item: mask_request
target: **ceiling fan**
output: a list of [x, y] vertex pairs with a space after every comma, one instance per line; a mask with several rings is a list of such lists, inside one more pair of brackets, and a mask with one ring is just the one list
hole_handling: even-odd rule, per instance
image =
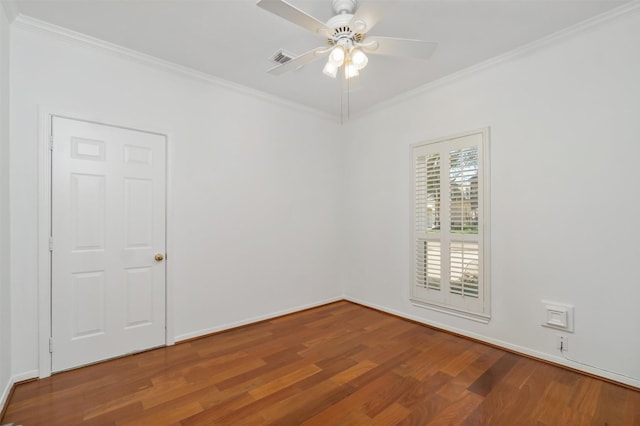
[[266, 71], [271, 74], [279, 75], [297, 68], [328, 55], [328, 59], [323, 69], [325, 75], [335, 78], [340, 68], [344, 66], [344, 75], [346, 79], [357, 76], [369, 61], [365, 53], [427, 59], [434, 53], [437, 43], [418, 40], [373, 36], [367, 35], [382, 16], [370, 1], [357, 7], [357, 0], [330, 0], [335, 15], [325, 23], [321, 21], [283, 0], [259, 0], [256, 5], [326, 39], [326, 45], [315, 48]]

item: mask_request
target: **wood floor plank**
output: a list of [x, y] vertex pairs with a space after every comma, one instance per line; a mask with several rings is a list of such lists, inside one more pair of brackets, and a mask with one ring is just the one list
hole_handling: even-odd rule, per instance
[[514, 424], [519, 424], [536, 423], [541, 410], [547, 409], [544, 405], [539, 404], [540, 400], [545, 393], [547, 388], [553, 381], [557, 374], [557, 368], [540, 363], [536, 363], [532, 373], [522, 386], [518, 392], [514, 391], [508, 385], [498, 388], [493, 392], [506, 392], [512, 395], [508, 403], [508, 407], [499, 412], [483, 409], [490, 414], [489, 418], [495, 418], [499, 424], [508, 424], [505, 422], [516, 422]]
[[358, 417], [365, 417], [371, 419], [365, 412], [367, 403], [373, 399], [383, 386], [387, 386], [393, 377], [391, 374], [384, 377], [378, 377], [371, 386], [366, 387], [355, 390], [340, 401], [326, 408], [304, 424], [311, 425], [315, 425], [319, 426], [331, 424], [339, 424], [343, 422], [348, 422], [350, 412], [355, 411], [359, 412]]
[[438, 372], [427, 378], [422, 380], [414, 379], [417, 385], [413, 387], [400, 398], [398, 402], [402, 405], [408, 408], [412, 408], [433, 396], [437, 394], [437, 391], [450, 382], [452, 377], [442, 372]]
[[346, 386], [339, 385], [329, 380], [325, 380], [306, 390], [265, 408], [261, 412], [266, 422], [270, 424], [297, 425], [301, 424], [326, 408], [335, 404], [340, 401], [353, 392], [353, 389]]
[[461, 398], [446, 406], [443, 410], [439, 411], [433, 419], [426, 424], [430, 425], [453, 425], [462, 424], [469, 415], [481, 404], [483, 400], [482, 396], [472, 392], [465, 392]]
[[190, 341], [53, 375], [48, 378], [17, 385], [0, 424], [13, 422], [24, 426], [113, 425], [252, 425], [267, 424], [290, 425], [417, 425], [440, 424], [489, 425], [640, 425], [640, 392], [523, 357], [348, 302], [342, 301]]
[[378, 425], [383, 426], [390, 425], [394, 425], [399, 423], [407, 417], [408, 417], [411, 411], [398, 403], [395, 402], [391, 404], [381, 412], [371, 419], [367, 424], [374, 425]]
[[259, 399], [276, 392], [282, 389], [293, 385], [300, 381], [317, 373], [323, 371], [314, 364], [312, 364], [291, 372], [254, 389], [250, 390], [249, 393], [254, 399]]
[[627, 392], [627, 408], [625, 411], [625, 416], [624, 420], [625, 424], [630, 424], [640, 426], [640, 392], [634, 393]]
[[478, 378], [468, 389], [470, 391], [482, 396], [486, 396], [494, 387], [498, 385], [506, 374], [511, 370], [518, 360], [518, 356], [510, 353], [505, 353], [501, 358]]
[[100, 415], [88, 417], [83, 417], [83, 421], [82, 424], [86, 426], [96, 426], [117, 425], [118, 421], [133, 416], [137, 416], [141, 418], [145, 417], [144, 409], [140, 403], [136, 402], [131, 404], [122, 406], [115, 409], [105, 411]]
[[437, 414], [450, 405], [450, 402], [436, 394], [426, 396], [423, 400], [411, 407], [411, 414], [398, 423], [399, 425], [406, 426], [420, 426], [428, 424], [431, 421], [436, 418]]
[[537, 419], [540, 423], [550, 425], [559, 423], [563, 414], [563, 410], [567, 405], [571, 392], [571, 388], [565, 384], [555, 380], [549, 384], [545, 392], [539, 402], [540, 407], [544, 407], [544, 409], [540, 409]]
[[472, 348], [465, 351], [456, 356], [452, 359], [448, 356], [448, 363], [441, 368], [440, 371], [451, 376], [456, 376], [462, 371], [470, 364], [478, 358], [481, 354], [480, 352]]
[[[186, 417], [181, 420], [181, 425], [186, 426], [195, 426], [207, 424], [239, 424], [239, 418], [230, 419], [227, 421], [221, 420], [228, 416], [235, 415], [244, 418], [257, 412], [246, 408], [256, 401], [250, 395], [243, 393], [224, 400], [217, 403], [208, 403], [203, 401], [199, 402], [201, 406], [205, 407], [201, 412]], [[276, 395], [273, 399], [275, 401], [279, 400], [280, 395]]]
[[[240, 405], [230, 406], [227, 404], [220, 407], [211, 407], [207, 410], [206, 419], [215, 419], [215, 422], [209, 424], [232, 425], [244, 422], [246, 418], [259, 414], [262, 419], [261, 410], [280, 403], [285, 400], [300, 393], [300, 389], [294, 386], [290, 386], [282, 389], [261, 399], [255, 400], [249, 394], [248, 396], [252, 400], [248, 403]], [[197, 420], [190, 422], [182, 422], [186, 425], [198, 425], [202, 424], [199, 417], [191, 420]], [[219, 409], [221, 413], [216, 413]]]
[[378, 416], [381, 412], [385, 410], [391, 405], [396, 403], [413, 390], [419, 383], [417, 380], [396, 375], [397, 374], [389, 374], [382, 377], [389, 377], [388, 383], [381, 385], [376, 385], [379, 389], [372, 398], [371, 397], [364, 406], [365, 412], [369, 417], [374, 418]]
[[609, 383], [602, 383], [601, 394], [597, 404], [596, 411], [593, 418], [596, 423], [613, 425], [624, 424], [624, 420], [626, 416], [626, 412], [628, 408], [626, 404], [627, 400], [627, 397], [625, 389]]
[[333, 376], [331, 380], [339, 384], [345, 384], [366, 373], [379, 365], [369, 360], [365, 360]]
[[[256, 377], [260, 377], [272, 371], [277, 370], [281, 367], [289, 367], [299, 361], [303, 360], [296, 351], [304, 347], [301, 344], [300, 346], [282, 350], [273, 354], [260, 354], [260, 358], [264, 363], [255, 368], [239, 374], [234, 375], [223, 380], [216, 381], [216, 385], [220, 390], [224, 390], [250, 380]], [[308, 365], [308, 361], [302, 364]]]

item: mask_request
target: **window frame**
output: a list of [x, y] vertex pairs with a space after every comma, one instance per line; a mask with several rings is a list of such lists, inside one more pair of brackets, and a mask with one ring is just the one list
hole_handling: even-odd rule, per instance
[[[411, 176], [411, 246], [410, 300], [413, 305], [488, 324], [491, 317], [490, 226], [490, 127], [479, 129], [417, 143], [410, 146]], [[446, 170], [440, 170], [440, 218], [441, 228], [445, 223], [450, 229], [450, 219], [443, 214], [450, 211], [442, 206], [450, 204], [449, 181], [449, 171], [450, 152], [470, 144], [463, 139], [471, 137], [478, 137], [478, 209], [479, 215], [477, 239], [478, 248], [479, 286], [479, 302], [473, 302], [466, 306], [451, 303], [451, 299], [457, 297], [451, 295], [450, 286], [449, 272], [451, 259], [449, 249], [451, 243], [474, 241], [463, 234], [455, 234], [448, 230], [425, 238], [429, 241], [438, 241], [440, 246], [441, 265], [440, 270], [440, 291], [427, 298], [423, 296], [426, 290], [416, 286], [417, 277], [416, 270], [417, 265], [418, 245], [424, 232], [418, 232], [416, 225], [417, 220], [416, 209], [417, 171], [416, 162], [419, 156], [440, 153], [440, 166], [442, 169], [442, 153], [447, 153]], [[446, 183], [442, 176], [447, 176]]]

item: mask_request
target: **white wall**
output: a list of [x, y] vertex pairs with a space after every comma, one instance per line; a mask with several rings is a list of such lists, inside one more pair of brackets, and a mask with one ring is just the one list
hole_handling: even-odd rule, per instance
[[[345, 210], [343, 224], [345, 263], [349, 267], [344, 278], [349, 297], [402, 315], [451, 329], [554, 361], [563, 362], [555, 348], [555, 331], [540, 326], [542, 319], [541, 298], [575, 305], [575, 332], [569, 336], [569, 357], [600, 368], [594, 369], [567, 362], [572, 366], [640, 386], [640, 287], [638, 263], [640, 259], [640, 194], [638, 168], [640, 145], [640, 13], [634, 12], [563, 38], [541, 48], [445, 84], [434, 85], [416, 96], [381, 107], [350, 124], [346, 155]], [[417, 307], [409, 303], [410, 271], [410, 144], [487, 126], [491, 126], [491, 191], [492, 321], [486, 325]], [[627, 377], [611, 374], [599, 369], [613, 370]]]
[[233, 324], [337, 298], [342, 294], [335, 270], [338, 242], [337, 223], [340, 150], [338, 123], [321, 116], [231, 90], [224, 87], [158, 69], [27, 28], [17, 21], [12, 34], [12, 143], [11, 147], [12, 287], [12, 310], [14, 374], [31, 374], [38, 367], [37, 256], [38, 160], [38, 105], [112, 123], [170, 131], [170, 202], [168, 261], [173, 304], [174, 334], [179, 340]]
[[9, 181], [9, 91], [10, 87], [9, 80], [9, 54], [10, 36], [9, 23], [4, 8], [0, 4], [0, 410], [8, 394], [11, 376], [11, 358], [10, 297], [10, 250]]
[[[637, 13], [608, 22], [519, 57], [376, 110], [342, 127], [319, 116], [104, 53], [17, 25], [12, 30], [11, 167], [11, 305], [12, 339], [13, 375], [20, 377], [37, 374], [38, 331], [37, 314], [38, 105], [105, 121], [171, 132], [170, 278], [173, 291], [174, 337], [183, 338], [340, 296], [345, 288], [349, 298], [412, 318], [640, 386], [640, 316], [636, 266], [640, 233], [636, 218], [640, 203], [634, 170], [639, 153], [640, 54], [634, 41], [640, 39], [640, 18]], [[409, 302], [410, 231], [409, 227], [410, 181], [409, 144], [484, 126], [492, 128], [492, 320], [487, 326], [412, 306]], [[542, 298], [576, 305], [576, 332], [570, 336], [570, 356], [600, 368], [596, 369], [563, 361], [554, 350], [554, 331], [540, 327]], [[611, 374], [599, 369], [612, 369], [628, 377]]]

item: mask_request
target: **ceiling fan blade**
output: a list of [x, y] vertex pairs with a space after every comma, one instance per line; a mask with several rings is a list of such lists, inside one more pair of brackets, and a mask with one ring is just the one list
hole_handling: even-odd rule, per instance
[[328, 54], [331, 51], [325, 47], [318, 47], [301, 55], [291, 59], [283, 64], [277, 66], [267, 70], [268, 73], [276, 75], [280, 75], [286, 72], [294, 70], [299, 67], [314, 61]]
[[382, 13], [371, 1], [360, 5], [349, 23], [349, 27], [357, 33], [364, 34], [371, 30], [382, 17]]
[[326, 36], [327, 34], [332, 32], [332, 29], [324, 23], [283, 0], [259, 0], [257, 3], [258, 6], [282, 18], [321, 36]]
[[421, 59], [428, 59], [433, 53], [437, 47], [437, 43], [418, 40], [396, 38], [371, 36], [366, 37], [362, 47], [368, 53], [384, 55], [407, 57], [411, 57]]

